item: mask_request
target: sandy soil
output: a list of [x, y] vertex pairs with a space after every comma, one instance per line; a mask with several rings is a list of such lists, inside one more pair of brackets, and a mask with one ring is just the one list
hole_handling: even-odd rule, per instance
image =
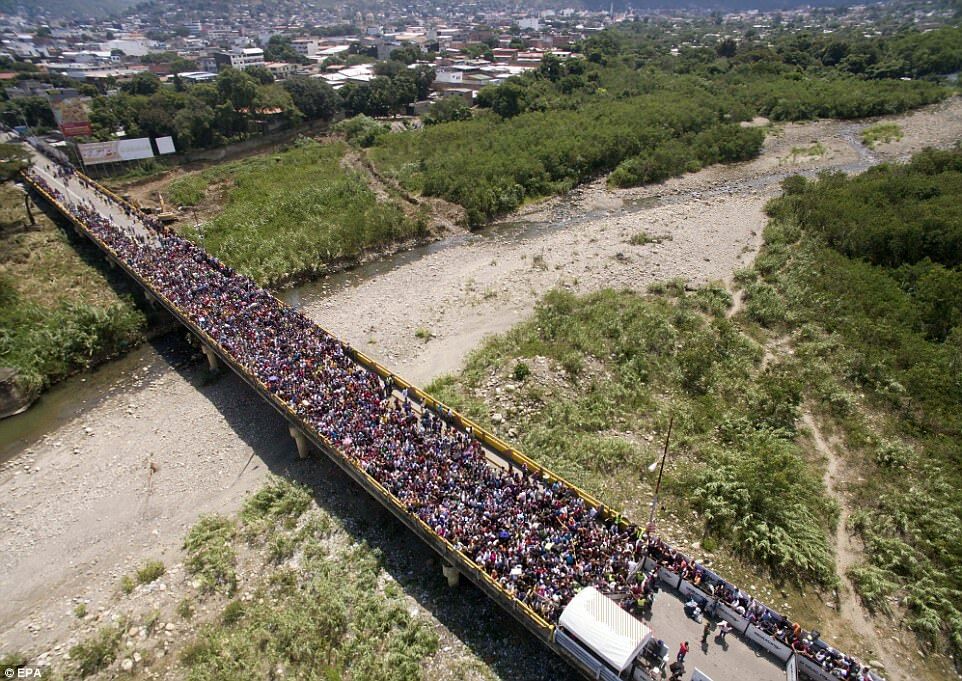
[[[96, 620], [78, 621], [71, 610], [79, 598], [89, 602], [88, 611], [106, 617], [115, 605], [118, 578], [151, 557], [177, 564], [184, 531], [203, 513], [238, 509], [244, 493], [260, 485], [268, 471], [291, 474], [314, 485], [319, 504], [339, 516], [357, 520], [357, 538], [378, 542], [383, 550], [411, 556], [407, 564], [423, 565], [425, 557], [385, 514], [352, 491], [347, 481], [323, 461], [297, 462], [284, 422], [231, 375], [208, 382], [202, 369], [166, 367], [148, 374], [133, 365], [119, 388], [101, 402], [54, 429], [0, 469], [0, 545], [6, 558], [0, 578], [0, 652], [21, 650], [55, 659]], [[600, 182], [516, 215], [517, 225], [443, 247], [354, 287], [340, 287], [326, 301], [309, 303], [304, 311], [324, 325], [419, 383], [456, 369], [485, 335], [502, 331], [530, 313], [536, 300], [554, 285], [585, 291], [611, 286], [643, 289], [651, 282], [679, 275], [694, 282], [729, 279], [734, 270], [750, 263], [761, 238], [764, 205], [786, 173], [833, 168], [857, 169], [876, 159], [856, 145], [857, 124], [822, 122], [785, 126], [767, 141], [761, 159], [739, 166], [709, 169], [650, 188], [609, 193]], [[436, 678], [453, 678], [466, 659], [489, 666], [505, 678], [557, 678], [557, 666], [523, 670], [499, 657], [475, 632], [471, 621], [502, 618], [479, 599], [469, 597], [420, 601], [422, 610], [445, 634]], [[947, 146], [962, 138], [962, 99], [895, 120], [906, 130], [902, 141], [878, 149], [877, 158], [898, 158], [926, 144]], [[511, 629], [511, 645], [501, 645], [515, 661], [526, 658], [516, 646], [531, 646], [530, 639]], [[643, 246], [630, 246], [628, 239], [641, 230], [671, 239]], [[809, 146], [820, 141], [827, 153], [817, 158], [792, 153], [792, 148]], [[419, 327], [435, 335], [426, 342], [415, 335]], [[432, 568], [424, 579], [442, 579]]]

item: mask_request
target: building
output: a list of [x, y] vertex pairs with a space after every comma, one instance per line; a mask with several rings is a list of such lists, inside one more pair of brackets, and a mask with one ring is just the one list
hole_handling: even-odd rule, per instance
[[267, 62], [263, 65], [269, 70], [276, 80], [283, 80], [296, 74], [299, 67], [296, 64], [284, 62]]
[[218, 74], [204, 71], [198, 71], [196, 72], [182, 72], [178, 74], [180, 78], [188, 82], [193, 83], [209, 82], [215, 80]]
[[312, 57], [317, 55], [320, 49], [320, 41], [315, 38], [296, 38], [291, 41], [292, 48], [304, 57]]
[[218, 70], [229, 67], [241, 70], [245, 70], [250, 67], [255, 65], [264, 66], [264, 51], [260, 48], [242, 48], [224, 52], [216, 52], [214, 55], [215, 62]]

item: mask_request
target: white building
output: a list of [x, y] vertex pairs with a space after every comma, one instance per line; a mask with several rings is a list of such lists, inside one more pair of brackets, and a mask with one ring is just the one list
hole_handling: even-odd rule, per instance
[[223, 68], [230, 67], [240, 70], [245, 70], [250, 67], [255, 65], [264, 66], [264, 51], [260, 48], [244, 48], [233, 50], [229, 52], [217, 52], [214, 56], [218, 70]]

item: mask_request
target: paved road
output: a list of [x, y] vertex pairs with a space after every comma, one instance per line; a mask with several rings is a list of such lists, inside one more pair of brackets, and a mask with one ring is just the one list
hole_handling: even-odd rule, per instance
[[713, 634], [704, 646], [700, 643], [703, 631], [703, 623], [697, 623], [685, 614], [683, 598], [669, 588], [663, 588], [656, 598], [651, 618], [647, 622], [655, 637], [664, 641], [670, 649], [672, 662], [682, 641], [689, 641], [690, 650], [685, 660], [686, 670], [685, 679], [690, 679], [696, 668], [715, 681], [785, 681], [786, 673], [782, 664], [777, 660], [756, 650], [753, 645], [733, 633], [728, 635], [725, 646], [715, 641]]

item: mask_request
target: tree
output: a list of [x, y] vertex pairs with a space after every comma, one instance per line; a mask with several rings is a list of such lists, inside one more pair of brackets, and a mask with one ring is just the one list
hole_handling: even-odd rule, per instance
[[4, 107], [1, 115], [5, 123], [12, 127], [26, 124], [31, 127], [51, 128], [55, 126], [55, 121], [48, 101], [45, 97], [31, 96], [18, 98], [4, 103]]
[[160, 80], [155, 74], [148, 72], [142, 72], [137, 74], [132, 78], [121, 86], [123, 91], [133, 95], [142, 95], [149, 96], [154, 94], [159, 90], [161, 85]]
[[12, 179], [29, 166], [29, 156], [24, 148], [18, 144], [0, 144], [0, 182], [6, 182]]
[[716, 45], [716, 53], [718, 57], [725, 58], [731, 58], [735, 56], [737, 52], [737, 44], [735, 40], [731, 38], [725, 38]]
[[294, 104], [290, 93], [278, 84], [258, 86], [253, 105], [254, 112], [261, 114], [267, 113], [274, 114], [278, 109], [288, 122], [295, 122], [303, 116]]
[[355, 116], [367, 112], [369, 107], [370, 93], [370, 86], [367, 84], [347, 83], [341, 89], [339, 93], [343, 102], [344, 109], [347, 116]]
[[517, 115], [525, 110], [526, 98], [525, 87], [513, 80], [509, 80], [502, 85], [485, 87], [478, 92], [478, 104], [483, 107], [491, 109], [503, 118], [509, 118]]
[[390, 113], [396, 105], [397, 97], [394, 83], [391, 79], [384, 77], [376, 77], [370, 81], [367, 110], [363, 112], [370, 116], [384, 116]]
[[538, 69], [538, 72], [540, 76], [554, 82], [560, 79], [563, 73], [563, 66], [561, 61], [558, 56], [552, 53], [546, 53], [543, 57]]
[[406, 72], [391, 80], [391, 103], [390, 108], [391, 112], [396, 114], [403, 112], [407, 105], [415, 101], [418, 94], [417, 86], [413, 74]]
[[430, 90], [436, 78], [436, 72], [433, 67], [426, 65], [419, 65], [412, 69], [417, 90], [417, 100], [426, 100], [430, 92]]
[[236, 110], [249, 109], [253, 104], [257, 91], [257, 81], [243, 71], [231, 68], [224, 68], [217, 77], [215, 82], [221, 101], [228, 101]]
[[264, 57], [266, 61], [277, 61], [301, 64], [306, 64], [310, 62], [294, 48], [289, 37], [278, 34], [270, 36], [267, 44], [264, 49]]
[[294, 104], [308, 120], [327, 120], [332, 119], [340, 104], [340, 98], [335, 90], [326, 82], [321, 79], [316, 79], [303, 76], [295, 76], [284, 81], [282, 85], [290, 94]]
[[211, 146], [218, 141], [215, 137], [215, 132], [213, 127], [215, 116], [213, 109], [195, 98], [192, 106], [186, 107], [177, 112], [173, 121], [173, 135], [178, 148], [182, 151], [186, 149]]
[[423, 119], [426, 125], [431, 125], [453, 121], [469, 120], [472, 116], [470, 109], [464, 99], [459, 96], [450, 96], [442, 99], [433, 105]]
[[389, 56], [392, 61], [396, 61], [408, 65], [414, 64], [422, 57], [421, 49], [416, 45], [409, 43], [404, 43], [402, 47], [392, 50]]
[[269, 85], [274, 83], [275, 79], [271, 71], [264, 66], [260, 65], [254, 65], [248, 67], [245, 72], [263, 85]]
[[402, 62], [393, 60], [377, 62], [372, 69], [377, 76], [384, 76], [392, 79], [405, 72], [408, 70], [406, 65]]

